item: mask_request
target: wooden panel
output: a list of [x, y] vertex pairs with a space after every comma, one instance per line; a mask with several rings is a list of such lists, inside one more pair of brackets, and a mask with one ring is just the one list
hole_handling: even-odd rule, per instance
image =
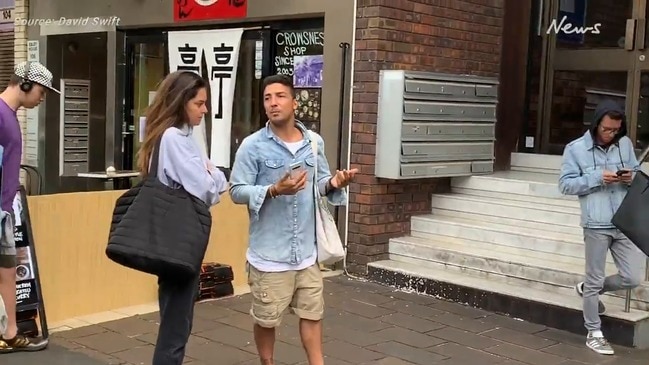
[[[112, 262], [104, 255], [115, 200], [123, 192], [117, 191], [98, 192], [29, 196], [28, 200], [48, 322], [55, 323], [76, 317], [114, 310], [125, 307], [157, 302], [157, 282], [155, 277], [128, 269]], [[246, 286], [245, 260], [248, 232], [248, 216], [245, 206], [234, 205], [226, 193], [221, 203], [212, 209], [213, 225], [206, 260], [231, 265], [234, 271], [234, 286]]]
[[10, 77], [13, 72], [14, 62], [14, 31], [1, 31], [0, 36], [0, 90], [4, 89], [7, 85]]

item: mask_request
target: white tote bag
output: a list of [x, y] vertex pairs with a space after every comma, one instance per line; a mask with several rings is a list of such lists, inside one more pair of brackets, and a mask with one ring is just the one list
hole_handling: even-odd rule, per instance
[[318, 149], [315, 134], [309, 131], [311, 139], [311, 144], [313, 152], [315, 164], [315, 169], [313, 187], [315, 203], [316, 239], [317, 239], [318, 263], [326, 265], [332, 265], [342, 260], [345, 256], [345, 251], [334, 219], [328, 208], [326, 198], [321, 196], [318, 187], [318, 177], [317, 173], [318, 169]]

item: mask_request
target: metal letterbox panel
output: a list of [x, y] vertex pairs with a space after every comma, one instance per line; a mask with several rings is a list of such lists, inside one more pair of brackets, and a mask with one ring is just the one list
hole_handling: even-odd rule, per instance
[[88, 159], [88, 154], [84, 152], [83, 152], [66, 151], [64, 155], [64, 161], [67, 162], [86, 162]]
[[413, 179], [458, 176], [489, 173], [493, 170], [496, 112], [498, 89], [498, 79], [477, 76], [396, 70], [381, 70], [380, 74], [377, 119], [376, 160], [375, 173], [377, 177], [393, 179]]
[[469, 118], [476, 117], [495, 117], [496, 113], [496, 106], [491, 104], [461, 103], [444, 103], [417, 101], [405, 101], [404, 105], [405, 113], [410, 114], [448, 115], [449, 116], [460, 116]]
[[464, 123], [438, 123], [440, 124], [430, 125], [427, 128], [427, 134], [430, 136], [437, 136], [435, 135], [452, 137], [459, 136], [460, 138], [465, 137], [477, 136], [490, 137], [494, 137], [494, 124]]
[[401, 135], [403, 140], [408, 140], [408, 138], [417, 138], [415, 139], [425, 138], [428, 134], [427, 130], [428, 126], [424, 123], [414, 122], [404, 122], [402, 125]]
[[485, 97], [496, 98], [498, 95], [498, 86], [496, 85], [476, 85], [475, 88], [475, 92], [476, 96], [481, 97]]
[[64, 89], [65, 95], [66, 97], [73, 98], [88, 98], [89, 96], [89, 87], [86, 85], [73, 85], [67, 84]]
[[75, 125], [66, 125], [64, 129], [64, 134], [66, 137], [69, 136], [74, 136], [87, 137], [88, 135], [88, 127], [78, 127]]
[[80, 100], [71, 99], [65, 101], [65, 110], [68, 111], [85, 111], [89, 110], [89, 102], [86, 100]]
[[63, 164], [64, 172], [65, 175], [76, 175], [79, 173], [88, 172], [88, 163], [67, 163], [67, 162]]
[[421, 93], [448, 96], [471, 97], [476, 96], [475, 86], [471, 84], [464, 84], [447, 82], [412, 80], [406, 80], [405, 82], [406, 92], [411, 93]]
[[76, 138], [72, 137], [68, 138], [66, 137], [64, 140], [64, 148], [87, 148], [88, 146], [88, 142], [87, 138]]
[[402, 125], [402, 141], [437, 141], [441, 142], [448, 141], [458, 141], [465, 140], [469, 141], [482, 140], [490, 140], [494, 138], [495, 128], [494, 123], [454, 123], [436, 122], [432, 123], [428, 122], [404, 122]]
[[480, 156], [493, 154], [493, 147], [492, 143], [469, 142], [463, 143], [443, 143], [402, 143], [402, 152], [404, 156], [419, 155], [432, 155], [448, 157], [467, 155], [473, 155]]
[[493, 172], [493, 161], [473, 161], [471, 165], [471, 172], [474, 173], [489, 173]]
[[67, 123], [80, 124], [87, 124], [89, 121], [89, 116], [86, 114], [76, 114], [66, 113], [64, 117], [64, 123], [69, 124]]
[[401, 164], [401, 172], [402, 176], [411, 178], [422, 177], [431, 177], [457, 175], [455, 176], [471, 174], [471, 162], [450, 162], [448, 163], [427, 163], [405, 164]]

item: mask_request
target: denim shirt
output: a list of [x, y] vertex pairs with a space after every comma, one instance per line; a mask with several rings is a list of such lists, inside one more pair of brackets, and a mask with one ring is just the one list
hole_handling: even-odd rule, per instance
[[[304, 145], [293, 155], [286, 146], [272, 131], [267, 122], [266, 127], [245, 138], [236, 153], [235, 160], [232, 168], [230, 194], [234, 203], [247, 205], [250, 219], [249, 234], [249, 248], [260, 258], [268, 261], [296, 265], [314, 254], [316, 241], [315, 224], [315, 200], [313, 187], [315, 168], [315, 157], [312, 152], [310, 135], [302, 123], [296, 123], [304, 137]], [[304, 161], [304, 166], [307, 171], [307, 186], [295, 195], [287, 195], [274, 198], [266, 198], [267, 190], [287, 173], [291, 164], [298, 161]], [[320, 195], [325, 196], [325, 187], [331, 176], [324, 152], [324, 142], [319, 135], [315, 134], [318, 147], [318, 158], [317, 184]], [[347, 196], [344, 189], [332, 189], [327, 196], [327, 200], [333, 205], [339, 206], [346, 204]]]
[[636, 171], [640, 168], [631, 140], [626, 136], [621, 138], [618, 143], [612, 144], [607, 150], [595, 144], [589, 130], [584, 135], [568, 144], [564, 151], [559, 181], [559, 188], [562, 194], [579, 196], [581, 211], [581, 226], [585, 228], [594, 228], [609, 229], [615, 227], [611, 222], [613, 216], [621, 204], [628, 190], [628, 185], [624, 183], [616, 183], [607, 185], [603, 183], [603, 170], [614, 172], [624, 168]]

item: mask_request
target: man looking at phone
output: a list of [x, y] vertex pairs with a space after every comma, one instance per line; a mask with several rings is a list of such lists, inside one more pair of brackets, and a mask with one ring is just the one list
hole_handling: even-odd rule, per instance
[[[315, 200], [313, 183], [317, 184], [319, 194], [328, 198], [329, 202], [335, 205], [342, 205], [347, 201], [344, 189], [356, 174], [357, 169], [338, 171], [332, 177], [324, 152], [324, 143], [320, 135], [310, 133], [303, 124], [294, 119], [294, 113], [297, 107], [292, 79], [282, 75], [274, 75], [266, 78], [263, 83], [264, 107], [269, 120], [266, 126], [243, 140], [236, 154], [231, 176], [230, 194], [235, 204], [247, 204], [250, 218], [248, 260], [248, 280], [253, 298], [250, 313], [254, 322], [254, 337], [262, 364], [273, 365], [275, 329], [280, 324], [283, 312], [289, 307], [300, 319], [300, 335], [310, 365], [324, 365], [322, 347], [322, 319], [324, 310], [323, 281], [317, 258], [315, 224]], [[311, 141], [314, 137], [317, 143], [317, 156], [312, 152]], [[316, 180], [315, 168], [316, 158], [318, 168]]]
[[[636, 170], [639, 166], [631, 140], [627, 136], [627, 126], [623, 109], [612, 100], [607, 100], [600, 103], [596, 108], [591, 127], [583, 136], [571, 142], [565, 147], [559, 180], [559, 188], [563, 194], [579, 196], [581, 211], [581, 224], [584, 233], [585, 251], [585, 281], [576, 285], [576, 293], [583, 297], [583, 313], [585, 326], [588, 331], [586, 345], [598, 354], [613, 355], [614, 351], [602, 333], [600, 314], [605, 313], [605, 307], [599, 298], [602, 293], [637, 287], [642, 279], [642, 271], [645, 255], [623, 234], [610, 221], [622, 202]], [[619, 273], [606, 277], [605, 270], [607, 253], [610, 249]]]

